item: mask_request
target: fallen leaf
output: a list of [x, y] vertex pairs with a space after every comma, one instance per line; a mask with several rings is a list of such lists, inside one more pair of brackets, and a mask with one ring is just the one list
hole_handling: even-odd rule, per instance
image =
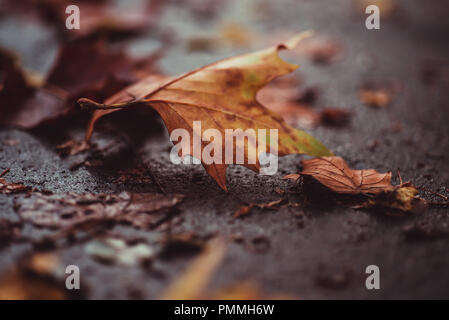
[[214, 239], [209, 242], [203, 252], [192, 262], [184, 273], [173, 283], [165, 290], [160, 299], [169, 300], [181, 300], [204, 299], [206, 296], [206, 290], [212, 276], [225, 256], [227, 246], [223, 239]]
[[[294, 48], [309, 33], [302, 33], [283, 44], [253, 53], [227, 59], [202, 67], [177, 77], [163, 78], [158, 81], [153, 77], [147, 78], [129, 87], [107, 99], [103, 105], [87, 99], [79, 99], [81, 107], [104, 110], [96, 110], [87, 129], [86, 140], [90, 139], [95, 122], [101, 117], [112, 112], [138, 104], [145, 104], [151, 106], [160, 114], [170, 133], [175, 129], [182, 128], [187, 130], [191, 137], [201, 132], [193, 132], [191, 124], [195, 121], [202, 121], [202, 132], [208, 129], [218, 129], [225, 136], [223, 128], [230, 129], [278, 129], [279, 142], [278, 147], [278, 155], [285, 155], [295, 153], [303, 153], [319, 156], [331, 154], [321, 143], [306, 133], [295, 129], [286, 124], [281, 117], [262, 106], [256, 99], [257, 92], [271, 80], [282, 75], [293, 71], [297, 66], [289, 64], [278, 57], [278, 50]], [[226, 190], [226, 175], [225, 152], [222, 152], [223, 158], [220, 164], [203, 165], [210, 176], [218, 183], [220, 187]], [[257, 160], [256, 164], [244, 164], [251, 169], [259, 173], [260, 166]], [[245, 159], [248, 159], [249, 148], [245, 148]], [[249, 147], [256, 149], [257, 145], [251, 142]], [[208, 144], [203, 141], [202, 149]], [[225, 144], [224, 137], [222, 146], [224, 149]], [[190, 147], [193, 151], [193, 139]]]
[[295, 182], [299, 180], [301, 176], [300, 174], [290, 174], [283, 177], [283, 179], [287, 180], [291, 180], [295, 181]]
[[286, 201], [285, 199], [278, 199], [280, 200], [276, 200], [268, 202], [269, 203], [251, 204], [246, 206], [242, 206], [237, 210], [233, 213], [233, 218], [240, 218], [240, 217], [248, 215], [253, 208], [268, 209], [273, 209], [277, 207], [279, 205]]
[[60, 300], [69, 298], [66, 290], [60, 284], [53, 281], [49, 281], [48, 279], [29, 275], [17, 272], [18, 271], [10, 271], [3, 276], [0, 280], [0, 300]]
[[[122, 10], [107, 6], [103, 6], [92, 3], [82, 3], [79, 11], [83, 13], [80, 16], [80, 24], [82, 28], [74, 30], [76, 35], [80, 37], [106, 36], [115, 37], [134, 35], [138, 35], [148, 31], [157, 18], [159, 13], [159, 8], [153, 7], [153, 11], [142, 9]], [[65, 24], [66, 15], [62, 16], [64, 22]]]
[[3, 176], [7, 173], [9, 172], [9, 168], [0, 173], [0, 194], [11, 194], [27, 192], [27, 191], [31, 190], [31, 188], [27, 186], [26, 186], [22, 183], [12, 183], [7, 181], [3, 178], [1, 178]]
[[37, 253], [32, 255], [26, 263], [28, 268], [32, 270], [36, 273], [52, 275], [57, 273], [60, 266], [59, 264], [59, 260], [55, 253], [44, 252], [42, 253]]
[[19, 126], [25, 128], [32, 128], [48, 121], [54, 120], [67, 114], [70, 110], [66, 103], [67, 95], [56, 88], [49, 88], [43, 87], [41, 88], [36, 88], [34, 94], [29, 98], [24, 100], [19, 106], [14, 114], [7, 118], [5, 122], [8, 124]]
[[14, 114], [16, 112], [17, 106], [21, 104], [24, 98], [31, 97], [34, 91], [33, 87], [29, 85], [25, 75], [21, 69], [17, 58], [11, 53], [5, 50], [0, 50], [0, 122], [7, 122]]
[[31, 190], [31, 188], [22, 184], [23, 183], [13, 183], [9, 182], [2, 178], [0, 178], [0, 193], [5, 194], [11, 194], [27, 192], [27, 191]]
[[308, 160], [302, 160], [303, 169], [300, 175], [306, 175], [311, 176], [325, 186], [337, 193], [350, 194], [377, 195], [384, 192], [393, 190], [394, 187], [391, 184], [391, 172], [385, 173], [380, 173], [372, 169], [364, 170], [352, 170], [341, 157], [332, 156], [334, 157], [325, 157]]
[[0, 122], [27, 128], [35, 126], [48, 118], [60, 113], [64, 113], [66, 93], [49, 88], [44, 88], [40, 89], [33, 86], [28, 79], [27, 76], [20, 66], [16, 57], [5, 51], [0, 51], [0, 74], [2, 74], [0, 86]]
[[340, 59], [342, 54], [342, 44], [338, 41], [332, 38], [326, 36], [318, 35], [305, 40], [303, 45], [296, 50], [295, 49], [295, 53], [302, 55], [306, 57], [316, 63], [328, 64], [336, 61]]
[[166, 195], [149, 193], [135, 194], [124, 192], [118, 195], [110, 194], [58, 194], [46, 195], [38, 193], [34, 193], [28, 197], [15, 198], [15, 207], [17, 212], [22, 219], [29, 221], [36, 225], [53, 228], [67, 228], [91, 221], [105, 221], [126, 222], [138, 228], [151, 228], [155, 226], [166, 218], [166, 214], [162, 210], [171, 208], [178, 204], [184, 197], [181, 195]]
[[[331, 190], [340, 194], [359, 195], [368, 196], [361, 198], [351, 199], [351, 201], [342, 201], [347, 204], [355, 200], [356, 204], [349, 205], [354, 208], [383, 208], [397, 210], [405, 212], [421, 212], [426, 206], [426, 201], [417, 197], [417, 189], [409, 182], [394, 186], [391, 183], [391, 172], [384, 173], [380, 173], [372, 169], [364, 170], [352, 170], [342, 158], [333, 156], [335, 157], [325, 157], [302, 161], [303, 167], [303, 171], [299, 174], [312, 177]], [[296, 180], [299, 178], [296, 174], [285, 176], [284, 179], [291, 179]]]
[[349, 110], [344, 109], [340, 108], [324, 108], [320, 113], [320, 118], [323, 123], [330, 125], [337, 126], [341, 126], [345, 125], [350, 122], [350, 121], [352, 114]]
[[145, 2], [145, 6], [135, 6], [129, 7], [125, 10], [107, 1], [77, 1], [76, 4], [80, 10], [80, 29], [67, 29], [65, 24], [68, 16], [66, 13], [66, 7], [73, 4], [73, 1], [67, 0], [23, 0], [18, 3], [17, 1], [5, 0], [7, 5], [8, 13], [31, 14], [54, 26], [56, 30], [65, 38], [84, 38], [107, 37], [112, 39], [122, 37], [142, 34], [147, 31], [157, 20], [161, 11], [163, 2], [158, 0], [153, 0]]
[[[160, 55], [159, 51], [142, 58], [131, 58], [123, 50], [112, 50], [107, 47], [105, 41], [99, 40], [79, 40], [67, 42], [60, 47], [55, 61], [46, 80], [48, 84], [59, 88], [73, 95], [78, 96], [84, 91], [96, 86], [100, 86], [113, 75], [118, 79], [122, 79], [126, 81], [126, 85], [136, 81], [154, 71], [154, 63]], [[140, 73], [140, 77], [135, 75]]]
[[3, 76], [0, 83], [0, 122], [25, 128], [32, 128], [44, 123], [67, 115], [74, 110], [75, 101], [82, 96], [94, 99], [103, 99], [122, 89], [128, 85], [155, 71], [154, 63], [160, 55], [160, 51], [143, 58], [131, 58], [121, 50], [107, 50], [105, 42], [100, 40], [96, 41], [79, 40], [68, 42], [61, 46], [56, 59], [47, 77], [41, 86], [33, 86], [27, 76], [21, 68], [14, 56], [6, 52], [0, 51], [0, 72]]
[[391, 94], [389, 90], [385, 89], [364, 89], [360, 90], [360, 100], [367, 105], [377, 108], [383, 108], [387, 106], [390, 102], [391, 100]]
[[37, 253], [25, 258], [15, 265], [0, 278], [0, 300], [56, 300], [74, 298], [74, 294], [76, 297], [76, 292], [67, 291], [64, 285], [61, 285], [64, 273], [58, 272], [62, 268], [56, 256], [52, 253]]
[[8, 113], [8, 104], [16, 104], [20, 102], [23, 96], [28, 96], [32, 94], [33, 90], [32, 86], [29, 85], [26, 75], [21, 69], [18, 57], [7, 50], [0, 48], [0, 109], [3, 114]]

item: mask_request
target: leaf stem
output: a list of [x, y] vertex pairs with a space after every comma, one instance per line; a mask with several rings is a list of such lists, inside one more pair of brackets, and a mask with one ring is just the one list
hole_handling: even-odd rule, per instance
[[98, 103], [90, 99], [84, 98], [80, 98], [77, 102], [80, 106], [82, 109], [89, 110], [103, 110], [120, 109], [134, 105], [140, 104], [143, 101], [137, 100], [121, 103], [108, 105], [106, 104]]

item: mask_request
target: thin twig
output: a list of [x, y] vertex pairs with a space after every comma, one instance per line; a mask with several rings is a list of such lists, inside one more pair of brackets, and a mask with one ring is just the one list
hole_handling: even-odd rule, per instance
[[401, 188], [403, 184], [402, 176], [401, 176], [399, 168], [398, 167], [397, 172], [399, 179]]
[[446, 201], [449, 201], [449, 198], [448, 197], [436, 192], [431, 190], [424, 187], [419, 187], [417, 188], [431, 193], [439, 197], [440, 197]]
[[0, 177], [2, 177], [10, 171], [10, 168], [8, 168], [4, 170], [0, 175]]

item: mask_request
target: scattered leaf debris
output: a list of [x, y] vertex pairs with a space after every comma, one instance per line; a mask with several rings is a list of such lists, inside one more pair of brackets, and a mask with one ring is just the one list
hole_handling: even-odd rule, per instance
[[183, 199], [183, 195], [166, 195], [150, 193], [144, 193], [136, 194], [124, 192], [120, 194], [57, 194], [47, 195], [36, 192], [26, 197], [15, 198], [15, 207], [17, 212], [25, 221], [29, 221], [35, 225], [52, 228], [67, 228], [79, 225], [88, 222], [93, 222], [104, 223], [108, 221], [128, 223], [138, 228], [146, 229], [155, 227], [166, 218], [166, 213], [162, 210], [172, 208], [178, 204]]
[[31, 187], [26, 186], [22, 183], [21, 182], [15, 183], [8, 182], [5, 178], [1, 178], [11, 170], [8, 168], [3, 171], [0, 175], [0, 193], [3, 194], [11, 194], [22, 193], [27, 192], [31, 190]]

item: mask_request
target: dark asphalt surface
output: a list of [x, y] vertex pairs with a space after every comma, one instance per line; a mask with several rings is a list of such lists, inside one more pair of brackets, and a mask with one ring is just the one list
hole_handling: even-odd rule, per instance
[[[449, 298], [449, 236], [411, 241], [405, 234], [404, 227], [415, 225], [449, 235], [449, 212], [447, 207], [429, 209], [425, 212], [400, 217], [339, 206], [313, 205], [303, 208], [284, 207], [279, 210], [255, 210], [246, 218], [234, 220], [231, 215], [242, 204], [280, 199], [275, 188], [291, 190], [293, 184], [280, 179], [283, 175], [299, 171], [301, 155], [280, 158], [279, 171], [275, 176], [259, 176], [243, 167], [229, 167], [227, 176], [229, 193], [223, 193], [200, 166], [175, 166], [169, 160], [169, 142], [164, 128], [152, 120], [139, 120], [130, 128], [116, 125], [113, 132], [97, 130], [92, 140], [100, 145], [116, 144], [104, 154], [105, 165], [94, 168], [69, 169], [76, 157], [60, 158], [54, 147], [69, 137], [81, 139], [84, 129], [81, 125], [68, 128], [63, 135], [52, 127], [30, 131], [6, 127], [0, 128], [0, 169], [11, 168], [8, 179], [57, 193], [70, 192], [116, 193], [121, 191], [154, 192], [158, 190], [154, 184], [114, 183], [120, 170], [147, 163], [166, 191], [186, 195], [185, 201], [179, 206], [179, 222], [172, 227], [172, 233], [193, 232], [202, 238], [218, 233], [227, 236], [239, 236], [244, 240], [231, 243], [225, 258], [215, 275], [210, 288], [220, 288], [247, 280], [254, 280], [268, 293], [287, 293], [302, 298], [374, 299], [383, 298]], [[305, 59], [293, 57], [302, 67], [296, 72], [306, 86], [318, 86], [321, 93], [315, 107], [334, 106], [350, 109], [354, 114], [350, 125], [341, 128], [321, 127], [309, 131], [354, 168], [374, 168], [380, 172], [399, 169], [404, 180], [447, 195], [449, 184], [449, 79], [449, 57], [447, 1], [397, 1], [398, 7], [393, 16], [381, 20], [381, 30], [367, 31], [364, 26], [365, 16], [356, 10], [353, 1], [284, 1], [235, 1], [218, 9], [217, 18], [200, 20], [182, 5], [171, 4], [161, 17], [160, 28], [172, 28], [178, 39], [162, 59], [161, 66], [168, 74], [177, 74], [233, 54], [248, 51], [253, 48], [220, 49], [205, 53], [187, 53], [185, 40], [195, 34], [214, 35], [218, 21], [233, 21], [244, 25], [255, 33], [262, 34], [278, 29], [293, 31], [311, 29], [342, 41], [344, 52], [342, 59], [329, 65], [316, 65]], [[155, 259], [149, 266], [104, 265], [91, 258], [85, 251], [85, 243], [75, 243], [57, 250], [62, 265], [75, 264], [80, 267], [86, 298], [157, 298], [191, 261], [193, 254], [177, 254]], [[21, 25], [12, 17], [2, 17], [0, 24], [0, 45], [19, 51], [26, 67], [41, 72], [47, 71], [56, 51], [56, 44], [48, 30]], [[402, 89], [394, 95], [391, 105], [384, 109], [371, 109], [359, 102], [358, 91], [364, 84], [372, 82], [386, 85], [393, 82]], [[22, 257], [35, 251], [31, 243], [12, 243], [0, 248], [0, 275]], [[108, 232], [127, 238], [141, 238], [158, 250], [164, 230], [144, 231], [120, 224]], [[365, 267], [371, 264], [379, 265], [381, 273], [381, 290], [365, 289]], [[13, 207], [14, 196], [0, 194], [0, 217], [14, 222], [20, 221]], [[148, 52], [159, 45], [152, 35], [135, 40], [132, 47], [135, 52]], [[22, 226], [23, 235], [38, 240], [53, 231], [34, 227], [27, 223]], [[440, 71], [432, 87], [422, 82], [422, 70], [430, 64]], [[346, 279], [339, 289], [316, 279], [342, 277]], [[3, 142], [9, 139], [21, 140], [18, 145], [9, 146]], [[392, 124], [399, 120], [403, 130], [392, 130]], [[420, 193], [427, 199], [441, 201], [430, 193]], [[379, 141], [374, 152], [369, 147], [373, 141]]]

